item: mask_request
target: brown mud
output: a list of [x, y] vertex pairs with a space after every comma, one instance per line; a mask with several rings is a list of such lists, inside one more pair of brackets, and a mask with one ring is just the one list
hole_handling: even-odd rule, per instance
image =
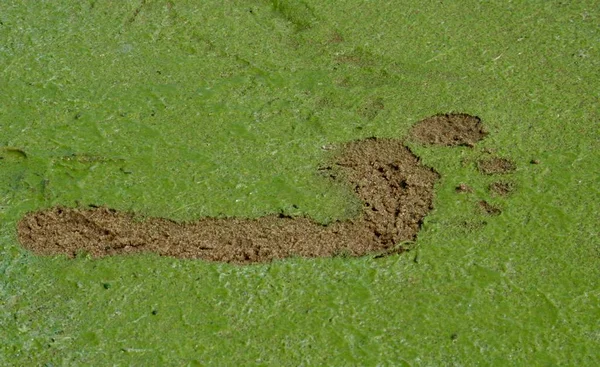
[[515, 183], [508, 181], [498, 181], [490, 184], [489, 187], [490, 192], [500, 196], [506, 196], [510, 194], [514, 191], [515, 187]]
[[[65, 254], [72, 258], [83, 252], [95, 257], [150, 252], [163, 256], [245, 264], [294, 257], [362, 256], [368, 254], [388, 254], [402, 252], [401, 242], [415, 240], [424, 218], [433, 207], [434, 186], [440, 177], [436, 171], [421, 164], [418, 158], [400, 140], [375, 138], [346, 143], [341, 146], [329, 165], [321, 169], [329, 172], [331, 178], [347, 185], [362, 202], [361, 214], [355, 218], [324, 225], [304, 216], [271, 215], [253, 219], [237, 218], [203, 218], [194, 222], [179, 223], [165, 218], [151, 218], [141, 221], [135, 219], [134, 213], [121, 212], [107, 208], [76, 208], [56, 207], [27, 214], [18, 224], [18, 239], [25, 248], [39, 255]], [[451, 137], [436, 139], [444, 145], [471, 145], [485, 136], [479, 118], [463, 114], [453, 115], [440, 115], [429, 118], [440, 123], [441, 128], [429, 121], [426, 126]], [[412, 136], [422, 135], [422, 121], [413, 128]]]
[[409, 135], [411, 139], [422, 144], [430, 145], [451, 146], [467, 146], [472, 147], [488, 134], [484, 128], [480, 118], [466, 114], [460, 113], [454, 113], [452, 114], [440, 114], [429, 117], [417, 123], [412, 129]]
[[501, 209], [491, 204], [484, 200], [482, 200], [477, 203], [479, 207], [482, 212], [488, 215], [492, 215], [493, 216], [501, 214]]
[[505, 158], [494, 157], [490, 158], [482, 159], [477, 161], [477, 165], [479, 172], [486, 175], [503, 174], [511, 173], [516, 170], [516, 166], [514, 162]]

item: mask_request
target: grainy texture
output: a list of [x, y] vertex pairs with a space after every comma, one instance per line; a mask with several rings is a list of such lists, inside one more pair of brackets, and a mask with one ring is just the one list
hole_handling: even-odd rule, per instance
[[432, 169], [422, 166], [417, 158], [399, 140], [370, 138], [345, 144], [331, 166], [322, 168], [335, 180], [344, 179], [362, 201], [362, 212], [359, 217], [348, 221], [322, 225], [309, 218], [272, 215], [253, 219], [235, 218], [204, 218], [192, 223], [178, 223], [167, 219], [153, 218], [136, 222], [132, 213], [124, 213], [103, 207], [89, 209], [56, 207], [26, 215], [18, 224], [19, 239], [23, 246], [37, 254], [44, 255], [66, 254], [72, 258], [82, 251], [96, 257], [144, 252], [152, 252], [165, 256], [237, 263], [265, 262], [293, 256], [316, 257], [338, 255], [359, 256], [374, 252], [395, 252], [394, 245], [402, 241], [415, 239], [425, 215], [431, 210], [435, 183], [440, 176]]
[[493, 193], [500, 196], [506, 196], [512, 193], [515, 189], [515, 185], [513, 182], [507, 181], [496, 181], [498, 182], [494, 182], [489, 185], [489, 190]]
[[478, 202], [478, 206], [480, 210], [484, 213], [488, 215], [492, 215], [493, 216], [501, 214], [501, 209], [491, 204], [484, 200], [482, 200]]
[[516, 169], [516, 164], [509, 159], [496, 157], [482, 159], [477, 161], [477, 167], [480, 173], [488, 175], [499, 174], [505, 174], [514, 172]]
[[415, 141], [423, 144], [447, 146], [467, 146], [472, 147], [475, 143], [484, 138], [487, 134], [479, 117], [461, 113], [452, 113], [450, 114], [440, 114], [429, 117], [417, 123], [411, 130], [409, 134], [410, 138]]

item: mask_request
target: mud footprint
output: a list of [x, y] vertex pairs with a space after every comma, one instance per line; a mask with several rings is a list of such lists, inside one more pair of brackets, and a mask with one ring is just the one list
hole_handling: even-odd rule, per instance
[[[23, 247], [39, 255], [53, 255], [64, 254], [72, 258], [82, 252], [98, 257], [146, 252], [152, 252], [165, 256], [244, 264], [269, 261], [296, 256], [304, 257], [359, 256], [370, 254], [387, 254], [403, 252], [402, 242], [415, 240], [424, 218], [433, 207], [434, 186], [441, 176], [433, 169], [422, 165], [419, 159], [404, 144], [403, 140], [373, 138], [342, 144], [331, 161], [319, 170], [328, 174], [331, 179], [345, 182], [363, 203], [360, 215], [352, 219], [324, 225], [304, 216], [271, 215], [253, 219], [235, 218], [202, 218], [196, 222], [180, 223], [165, 218], [151, 218], [140, 222], [134, 219], [134, 213], [120, 212], [106, 207], [82, 208], [56, 207], [26, 214], [18, 223], [18, 238]], [[479, 117], [464, 114], [440, 114], [420, 121], [411, 130], [408, 137], [423, 144], [472, 147], [487, 135]], [[477, 164], [482, 174], [496, 174], [512, 167], [504, 161], [483, 161]], [[493, 189], [503, 193], [511, 185], [499, 182]]]
[[[444, 146], [467, 146], [473, 148], [477, 142], [484, 138], [487, 134], [479, 118], [464, 114], [446, 114], [429, 117], [419, 122], [412, 128], [409, 134], [410, 139], [421, 144]], [[490, 150], [484, 149], [480, 158], [473, 162], [467, 162], [467, 164], [473, 163], [474, 167], [479, 174], [490, 176], [497, 180], [488, 185], [488, 191], [491, 195], [499, 197], [508, 197], [516, 188], [515, 182], [505, 179], [516, 170], [516, 164], [509, 159], [497, 156]], [[501, 208], [480, 198], [476, 203], [475, 210], [486, 215], [494, 216], [502, 213]], [[475, 193], [473, 188], [466, 183], [459, 183], [454, 190], [458, 193], [467, 194]], [[532, 165], [540, 162], [533, 160]], [[498, 176], [505, 176], [499, 180]]]

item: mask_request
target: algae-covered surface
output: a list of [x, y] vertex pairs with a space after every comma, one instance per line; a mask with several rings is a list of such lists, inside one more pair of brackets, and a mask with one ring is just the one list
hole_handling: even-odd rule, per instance
[[[600, 214], [600, 81], [600, 13], [594, 1], [493, 3], [473, 1], [450, 2], [272, 1], [62, 1], [46, 2], [3, 1], [0, 5], [0, 366], [211, 365], [528, 365], [600, 366]], [[368, 139], [405, 139], [419, 120], [452, 111], [480, 117], [488, 135], [474, 144], [439, 146], [408, 138], [404, 142], [422, 165], [439, 173], [431, 210], [422, 220], [416, 240], [398, 243], [405, 250], [392, 254], [355, 257], [343, 252], [329, 258], [294, 257], [247, 265], [139, 253], [98, 258], [84, 251], [71, 256], [41, 256], [22, 247], [17, 230], [21, 220], [32, 213], [59, 207], [89, 210], [99, 207], [133, 214], [137, 222], [149, 217], [188, 223], [203, 218], [307, 218], [324, 226], [354, 220], [361, 204], [347, 186], [335, 183], [321, 169], [338, 145]]]

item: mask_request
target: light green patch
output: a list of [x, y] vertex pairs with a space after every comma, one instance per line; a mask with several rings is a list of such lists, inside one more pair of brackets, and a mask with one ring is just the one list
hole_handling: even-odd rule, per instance
[[[561, 365], [600, 366], [600, 246], [598, 242], [600, 100], [598, 30], [599, 13], [594, 1], [492, 3], [475, 1], [395, 4], [380, 2], [252, 1], [248, 2], [128, 1], [121, 3], [65, 0], [24, 5], [14, 0], [0, 3], [0, 354], [1, 365], [383, 365]], [[413, 252], [381, 258], [294, 259], [246, 267], [156, 257], [151, 255], [94, 260], [84, 255], [75, 259], [34, 257], [17, 245], [15, 224], [26, 212], [55, 205], [101, 205], [179, 220], [218, 215], [255, 217], [270, 213], [306, 214], [322, 222], [351, 217], [357, 208], [351, 193], [315, 173], [328, 154], [322, 147], [370, 136], [401, 138], [418, 119], [449, 111], [471, 113], [481, 118], [491, 134], [474, 149], [409, 146], [424, 162], [442, 173], [432, 214], [427, 217]], [[517, 170], [508, 177], [518, 188], [508, 197], [494, 197], [487, 188], [495, 178], [478, 174], [474, 162], [485, 154], [484, 148], [516, 162]], [[487, 216], [474, 210], [480, 199], [502, 208], [499, 216]], [[464, 182], [475, 189], [471, 195], [456, 194], [455, 187]]]

